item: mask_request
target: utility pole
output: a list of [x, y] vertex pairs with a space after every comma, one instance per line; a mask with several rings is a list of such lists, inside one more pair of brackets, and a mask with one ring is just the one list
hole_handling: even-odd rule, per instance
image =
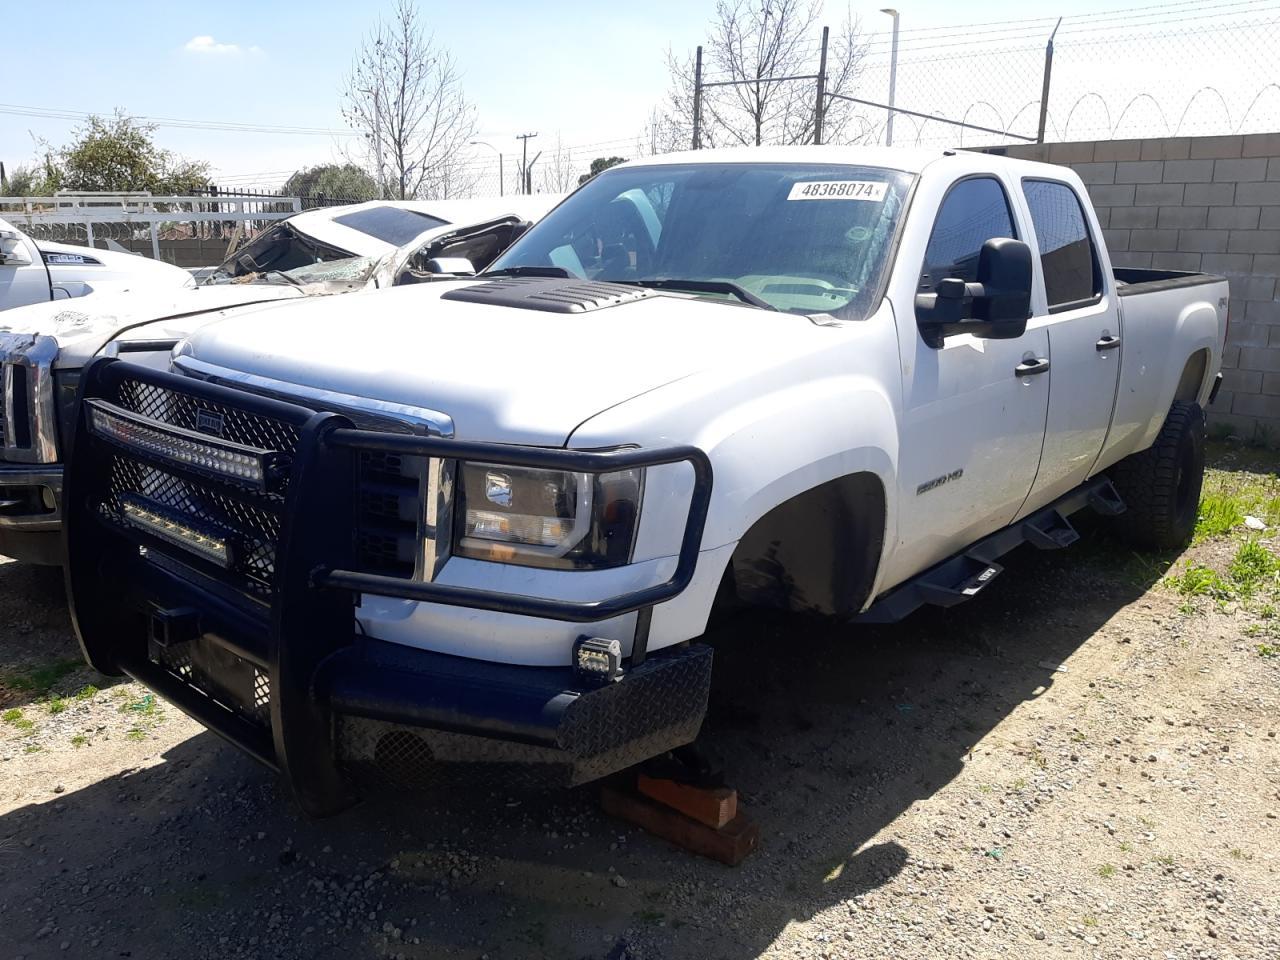
[[896, 79], [898, 56], [899, 34], [899, 12], [892, 8], [883, 8], [880, 12], [890, 15], [893, 21], [892, 32], [890, 71], [888, 101], [888, 115], [886, 123], [886, 146], [892, 146], [893, 138], [893, 132], [894, 108], [896, 104]]
[[703, 46], [698, 46], [696, 51], [695, 80], [693, 108], [693, 118], [692, 149], [697, 150], [701, 148], [702, 73], [703, 55]]
[[531, 192], [529, 188], [529, 169], [527, 159], [527, 144], [529, 139], [534, 138], [539, 135], [536, 132], [517, 135], [516, 139], [522, 141], [521, 179], [524, 193], [527, 194]]
[[815, 108], [815, 116], [814, 145], [822, 144], [825, 107], [825, 87], [829, 34], [829, 27], [823, 26], [819, 70], [817, 80], [817, 96]]
[[1046, 130], [1054, 45], [1054, 38], [1063, 18], [1059, 17], [1046, 46], [1043, 78], [1038, 127], [1037, 142], [1043, 144]]

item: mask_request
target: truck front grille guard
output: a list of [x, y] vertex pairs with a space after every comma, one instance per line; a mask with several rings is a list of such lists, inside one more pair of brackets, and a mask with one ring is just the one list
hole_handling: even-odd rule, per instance
[[[579, 623], [637, 613], [631, 664], [637, 668], [645, 659], [652, 607], [685, 591], [696, 569], [713, 481], [710, 460], [696, 447], [573, 451], [356, 429], [346, 417], [104, 357], [91, 362], [82, 376], [80, 411], [66, 471], [64, 540], [70, 608], [85, 659], [105, 674], [127, 673], [151, 687], [201, 722], [285, 775], [304, 807], [314, 812], [337, 810], [349, 802], [349, 788], [334, 764], [334, 717], [315, 691], [322, 663], [357, 642], [356, 604], [361, 593]], [[448, 462], [474, 461], [593, 474], [679, 463], [690, 463], [695, 478], [675, 569], [665, 582], [596, 601], [566, 601], [409, 579], [364, 570], [358, 538], [360, 462], [373, 453]], [[275, 475], [259, 487], [159, 453], [154, 431], [198, 444], [201, 433], [215, 446], [260, 448]], [[114, 409], [148, 417], [149, 424], [125, 423], [114, 435], [90, 428], [87, 418], [109, 416]]]

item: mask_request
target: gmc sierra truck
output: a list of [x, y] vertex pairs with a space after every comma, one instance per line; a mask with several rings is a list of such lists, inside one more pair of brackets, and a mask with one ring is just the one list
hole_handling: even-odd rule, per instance
[[283, 775], [307, 812], [333, 813], [378, 779], [415, 783], [447, 764], [545, 782], [580, 784], [694, 740], [706, 711], [713, 652], [698, 640], [717, 604], [758, 604], [855, 621], [896, 621], [925, 604], [950, 606], [990, 589], [1012, 547], [1065, 548], [1077, 537], [1069, 516], [1092, 507], [1141, 547], [1174, 548], [1191, 536], [1203, 471], [1204, 408], [1214, 393], [1227, 321], [1227, 282], [1207, 275], [1112, 269], [1083, 185], [1069, 169], [975, 153], [811, 147], [700, 152], [651, 158], [612, 168], [581, 186], [476, 278], [278, 306], [270, 324], [235, 318], [204, 327], [175, 349], [168, 373], [105, 357], [87, 368], [67, 484], [68, 593], [86, 659], [103, 673], [131, 675]]
[[0, 312], [27, 305], [80, 298], [96, 293], [155, 288], [176, 288], [190, 283], [190, 273], [174, 265], [125, 252], [102, 250], [90, 247], [35, 240], [4, 219], [0, 219]]
[[540, 217], [561, 197], [540, 195], [449, 201], [376, 201], [307, 211], [272, 225], [196, 283], [188, 273], [163, 265], [185, 277], [185, 285], [140, 284], [124, 293], [100, 293], [89, 301], [41, 303], [0, 314], [0, 365], [4, 385], [0, 423], [0, 553], [27, 562], [57, 565], [62, 562], [61, 533], [62, 460], [74, 419], [76, 386], [83, 366], [98, 352], [126, 353], [136, 361], [168, 367], [169, 351], [177, 341], [203, 325], [232, 316], [254, 315], [262, 323], [265, 309], [278, 301], [325, 296], [439, 279], [452, 260], [467, 270], [485, 267], [531, 220]]

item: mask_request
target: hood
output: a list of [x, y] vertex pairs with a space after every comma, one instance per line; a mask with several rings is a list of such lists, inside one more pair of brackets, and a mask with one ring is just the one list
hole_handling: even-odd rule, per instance
[[746, 371], [794, 350], [796, 324], [810, 326], [806, 318], [680, 295], [657, 295], [584, 313], [557, 313], [440, 298], [464, 284], [438, 283], [282, 305], [274, 309], [269, 325], [238, 317], [201, 329], [179, 347], [177, 355], [230, 372], [290, 384], [436, 411], [451, 417], [457, 438], [560, 446], [580, 423], [608, 408], [714, 365], [730, 365]]
[[203, 287], [148, 289], [124, 292], [103, 292], [92, 297], [46, 302], [0, 312], [0, 332], [54, 336], [60, 347], [58, 366], [80, 366], [102, 349], [106, 343], [122, 335], [128, 339], [165, 339], [185, 337], [198, 326], [220, 319], [234, 308], [248, 308], [301, 297], [303, 292], [291, 285], [240, 284]]

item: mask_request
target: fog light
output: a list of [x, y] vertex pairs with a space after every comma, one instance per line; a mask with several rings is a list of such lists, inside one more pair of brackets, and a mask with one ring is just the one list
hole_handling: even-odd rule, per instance
[[226, 540], [210, 535], [168, 515], [149, 503], [127, 497], [122, 499], [121, 507], [123, 519], [130, 525], [145, 531], [173, 545], [195, 554], [224, 568], [230, 568], [233, 560], [230, 546]]
[[573, 666], [575, 673], [579, 678], [603, 683], [620, 678], [621, 672], [621, 646], [618, 640], [598, 638], [581, 637], [576, 642], [573, 649]]

